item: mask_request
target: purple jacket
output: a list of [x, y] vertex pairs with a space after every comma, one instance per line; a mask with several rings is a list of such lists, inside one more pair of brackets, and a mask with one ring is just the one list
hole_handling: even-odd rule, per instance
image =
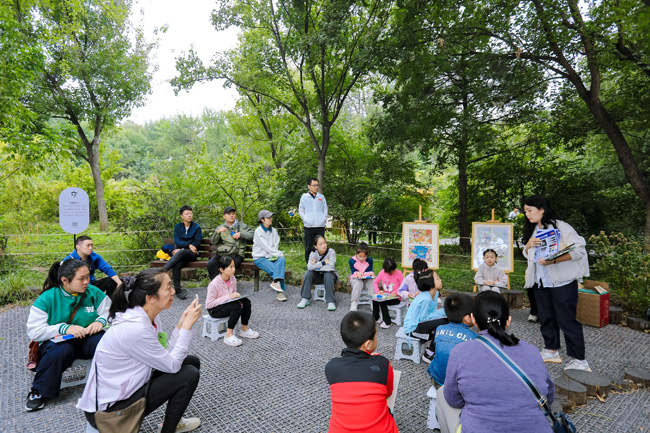
[[[448, 362], [444, 387], [444, 397], [451, 407], [462, 408], [460, 419], [463, 433], [503, 433], [507, 432], [552, 433], [552, 428], [526, 385], [489, 349], [479, 341], [473, 340], [456, 345], [451, 352]], [[547, 396], [549, 404], [554, 401], [555, 386], [537, 348], [522, 340], [516, 346], [503, 346], [485, 331], [481, 331], [478, 335], [484, 335], [502, 350], [521, 368], [537, 387], [541, 394]]]

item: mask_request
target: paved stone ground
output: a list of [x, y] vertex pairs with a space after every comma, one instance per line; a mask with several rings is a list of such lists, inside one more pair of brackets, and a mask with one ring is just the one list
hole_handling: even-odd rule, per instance
[[[329, 359], [339, 354], [342, 347], [338, 327], [349, 306], [349, 295], [337, 293], [338, 311], [327, 312], [323, 302], [317, 302], [303, 310], [295, 309], [300, 297], [296, 288], [289, 287], [289, 301], [280, 304], [264, 282], [262, 291], [252, 296], [253, 313], [250, 325], [261, 333], [259, 340], [245, 340], [242, 346], [234, 348], [200, 337], [202, 318], [195, 325], [197, 329], [190, 352], [201, 357], [201, 382], [185, 415], [201, 417], [203, 425], [197, 432], [326, 432], [330, 413], [329, 392], [323, 369]], [[0, 313], [0, 432], [80, 432], [85, 430], [85, 417], [73, 406], [83, 391], [81, 386], [63, 389], [58, 399], [48, 402], [45, 409], [34, 413], [24, 412], [24, 400], [33, 376], [25, 367], [28, 340], [24, 330], [29, 308], [16, 308]], [[621, 394], [610, 394], [605, 403], [590, 398], [587, 405], [574, 410], [571, 416], [580, 432], [650, 432], [650, 390], [642, 390]], [[614, 377], [622, 376], [624, 366], [639, 366], [650, 368], [650, 336], [614, 325], [599, 329], [586, 326], [585, 331], [587, 357], [594, 371]], [[403, 372], [397, 399], [395, 414], [400, 432], [431, 432], [426, 427], [428, 404], [426, 392], [430, 385], [424, 363], [417, 365], [406, 359], [393, 362], [394, 368]], [[513, 311], [513, 332], [519, 337], [541, 347], [542, 341], [537, 325], [526, 322], [528, 310]], [[380, 330], [378, 351], [393, 360], [396, 326], [388, 330]], [[170, 330], [184, 307], [191, 301], [176, 301], [172, 308], [162, 313], [164, 327]], [[155, 432], [162, 421], [162, 413], [160, 409], [145, 419], [142, 431]], [[558, 377], [562, 371], [560, 365], [549, 365], [552, 377]], [[241, 292], [252, 292], [252, 283], [240, 282]], [[190, 289], [204, 299], [206, 288]]]

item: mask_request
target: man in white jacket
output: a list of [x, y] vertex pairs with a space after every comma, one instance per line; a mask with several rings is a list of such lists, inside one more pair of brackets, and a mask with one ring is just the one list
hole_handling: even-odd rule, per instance
[[328, 208], [324, 195], [318, 192], [319, 188], [319, 180], [313, 177], [308, 179], [307, 185], [308, 187], [308, 192], [304, 193], [301, 197], [299, 205], [299, 214], [303, 221], [304, 229], [305, 263], [307, 263], [311, 252], [314, 238], [319, 235], [325, 236], [325, 226], [328, 214]]

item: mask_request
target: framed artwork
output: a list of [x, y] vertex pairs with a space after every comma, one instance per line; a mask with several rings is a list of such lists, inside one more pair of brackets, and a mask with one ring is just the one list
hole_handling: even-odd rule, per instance
[[514, 226], [512, 223], [472, 222], [472, 269], [477, 270], [479, 265], [483, 262], [483, 252], [487, 249], [491, 249], [495, 250], [498, 256], [498, 265], [502, 267], [506, 273], [514, 271], [514, 259], [513, 240]]
[[402, 259], [401, 263], [403, 268], [412, 268], [413, 261], [417, 258], [424, 260], [428, 263], [428, 267], [434, 269], [438, 269], [439, 265], [439, 228], [438, 224], [428, 223], [403, 222], [402, 253]]

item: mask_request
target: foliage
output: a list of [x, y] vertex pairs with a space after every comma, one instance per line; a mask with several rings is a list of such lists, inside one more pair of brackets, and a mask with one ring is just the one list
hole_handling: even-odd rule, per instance
[[594, 245], [596, 256], [596, 261], [593, 268], [600, 272], [606, 280], [611, 283], [611, 287], [618, 300], [620, 300], [627, 309], [642, 317], [650, 306], [650, 255], [643, 253], [643, 242], [633, 238], [629, 238], [619, 233], [608, 234], [602, 232], [589, 238], [589, 242]]

